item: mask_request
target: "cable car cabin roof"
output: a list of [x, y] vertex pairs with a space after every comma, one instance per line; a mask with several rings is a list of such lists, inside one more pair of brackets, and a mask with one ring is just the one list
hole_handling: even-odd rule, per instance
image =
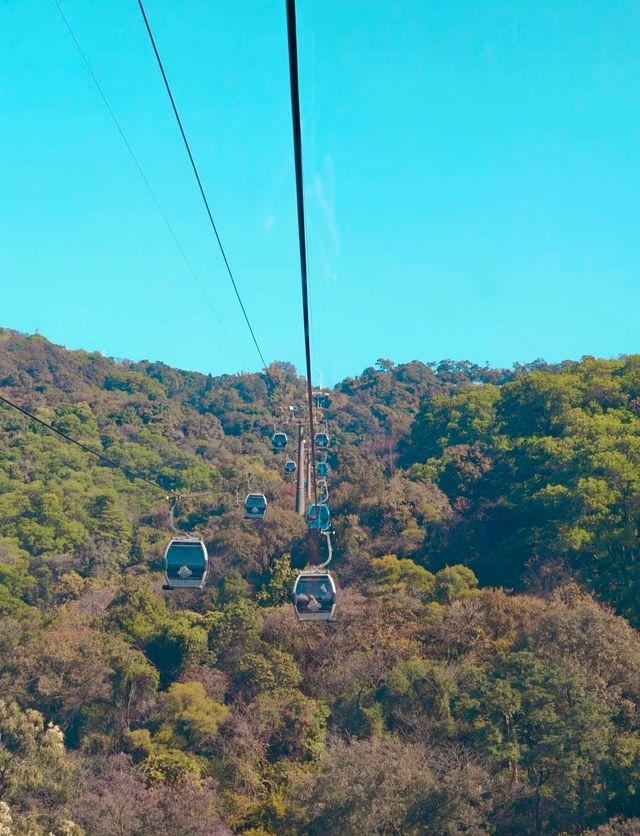
[[329, 506], [323, 503], [309, 505], [307, 512], [307, 522], [310, 529], [317, 529], [323, 531], [329, 530], [331, 523], [330, 511]]
[[330, 573], [324, 572], [305, 571], [300, 573], [296, 579], [293, 590], [293, 602], [296, 615], [300, 621], [328, 621], [333, 619], [336, 603], [336, 585]]
[[316, 463], [316, 472], [318, 476], [325, 477], [329, 475], [330, 471], [330, 467], [328, 463], [322, 461]]
[[164, 554], [164, 571], [167, 588], [195, 588], [202, 589], [205, 584], [208, 572], [208, 555], [204, 542], [199, 539], [188, 539], [174, 538], [168, 545]]
[[288, 440], [286, 433], [280, 432], [276, 432], [272, 437], [272, 446], [279, 449], [283, 449], [287, 446]]
[[297, 467], [296, 462], [292, 460], [287, 460], [284, 465], [284, 469], [285, 473], [293, 473], [296, 471]]
[[319, 432], [315, 434], [314, 439], [316, 447], [322, 448], [328, 447], [330, 443], [330, 439], [328, 434], [324, 432]]
[[267, 507], [267, 501], [265, 495], [261, 493], [250, 493], [245, 497], [244, 508], [244, 513], [245, 519], [262, 519], [265, 515]]

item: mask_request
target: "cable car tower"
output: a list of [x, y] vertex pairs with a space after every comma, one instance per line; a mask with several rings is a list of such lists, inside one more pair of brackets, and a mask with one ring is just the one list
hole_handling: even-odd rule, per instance
[[[332, 621], [336, 603], [336, 587], [332, 576], [326, 569], [332, 557], [329, 505], [318, 501], [316, 450], [328, 448], [330, 441], [328, 433], [317, 433], [314, 424], [314, 396], [312, 384], [312, 375], [307, 258], [302, 161], [302, 138], [298, 70], [298, 57], [295, 0], [286, 0], [287, 28], [294, 158], [303, 315], [306, 369], [307, 401], [310, 435], [310, 455], [306, 461], [311, 465], [307, 469], [307, 484], [309, 491], [313, 486], [313, 500], [307, 511], [307, 522], [310, 534], [319, 550], [320, 538], [326, 537], [328, 557], [324, 563], [299, 573], [292, 592], [295, 613], [300, 621]], [[304, 513], [304, 507], [301, 501], [304, 493], [304, 441], [301, 422], [299, 426], [298, 465], [298, 487], [296, 505], [297, 513]], [[324, 475], [328, 475], [328, 465], [324, 462], [327, 469]]]

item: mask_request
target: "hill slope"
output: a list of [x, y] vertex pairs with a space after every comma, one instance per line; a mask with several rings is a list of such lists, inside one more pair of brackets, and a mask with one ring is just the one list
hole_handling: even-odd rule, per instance
[[[637, 557], [640, 463], [640, 357], [494, 370], [459, 362], [393, 364], [386, 360], [335, 387], [327, 414], [331, 433], [331, 505], [336, 527], [336, 571], [342, 591], [337, 625], [297, 625], [287, 601], [304, 542], [304, 523], [293, 511], [293, 491], [269, 445], [276, 414], [304, 398], [304, 382], [288, 363], [273, 364], [268, 374], [209, 377], [156, 363], [116, 361], [0, 330], [0, 391], [68, 434], [169, 489], [200, 495], [181, 502], [175, 514], [180, 528], [201, 531], [212, 554], [212, 579], [203, 593], [161, 594], [160, 556], [170, 534], [168, 497], [143, 482], [132, 480], [3, 406], [0, 410], [0, 798], [0, 825], [16, 833], [332, 833], [583, 832], [613, 818], [640, 815], [636, 791], [640, 774], [640, 637], [621, 615], [639, 624]], [[271, 507], [263, 525], [244, 523], [240, 506], [248, 484], [267, 493]]]

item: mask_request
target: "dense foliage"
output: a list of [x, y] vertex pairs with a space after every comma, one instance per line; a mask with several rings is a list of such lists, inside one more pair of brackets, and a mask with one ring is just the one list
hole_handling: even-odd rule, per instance
[[[6, 330], [0, 332], [0, 391], [73, 437], [169, 488], [196, 495], [179, 504], [174, 515], [181, 529], [201, 531], [212, 556], [212, 578], [203, 592], [161, 593], [161, 553], [170, 533], [167, 495], [102, 463], [8, 408], [0, 407], [0, 835], [163, 834], [416, 834], [497, 833], [634, 834], [640, 832], [640, 580], [637, 561], [640, 508], [640, 357], [497, 370], [461, 363], [395, 365], [387, 359], [336, 386], [326, 413], [333, 439], [330, 456], [340, 620], [332, 625], [298, 625], [287, 602], [296, 567], [305, 563], [304, 521], [293, 512], [293, 490], [269, 444], [275, 416], [304, 397], [304, 382], [288, 363], [273, 364], [266, 373], [214, 378], [149, 362], [133, 363], [65, 349]], [[248, 485], [266, 492], [270, 505], [264, 524], [243, 522], [241, 504]]]

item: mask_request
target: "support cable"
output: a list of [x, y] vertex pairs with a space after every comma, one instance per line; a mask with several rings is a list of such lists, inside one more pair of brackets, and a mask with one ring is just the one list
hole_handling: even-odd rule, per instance
[[250, 333], [265, 370], [267, 369], [267, 364], [259, 345], [240, 294], [217, 228], [209, 204], [183, 125], [169, 83], [142, 1], [138, 0], [138, 4], [144, 20], [145, 25], [172, 107], [198, 186], [210, 223], [221, 253], [225, 266]]
[[16, 410], [35, 422], [92, 455], [114, 468], [118, 469], [132, 479], [138, 479], [160, 490], [166, 495], [175, 495], [176, 492], [163, 486], [158, 482], [129, 469], [109, 458], [92, 448], [75, 439], [48, 423], [37, 417], [27, 410], [0, 394], [0, 402]]
[[302, 290], [303, 319], [307, 384], [307, 393], [310, 427], [313, 476], [314, 504], [318, 506], [317, 493], [317, 481], [315, 477], [315, 434], [313, 408], [312, 377], [310, 335], [308, 281], [303, 179], [301, 123], [299, 91], [297, 44], [295, 0], [286, 0], [291, 100], [296, 186], [298, 229]]
[[53, 0], [64, 23], [106, 108], [145, 186], [189, 271], [193, 277], [221, 330], [244, 365], [246, 365], [245, 361], [219, 316], [191, 262], [180, 242], [150, 183], [117, 118], [94, 72], [92, 67], [69, 22], [58, 0]]

